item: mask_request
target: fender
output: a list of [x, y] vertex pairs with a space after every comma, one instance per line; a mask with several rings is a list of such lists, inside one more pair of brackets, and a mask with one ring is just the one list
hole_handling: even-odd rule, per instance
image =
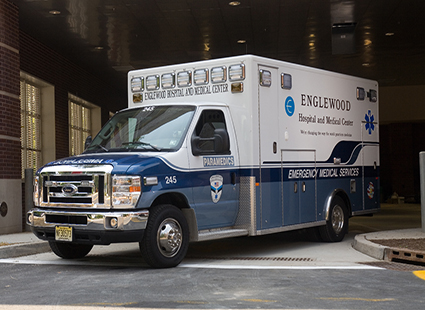
[[348, 196], [344, 190], [342, 189], [335, 189], [327, 198], [325, 202], [324, 211], [325, 209], [325, 220], [328, 221], [330, 216], [330, 209], [333, 198], [338, 195], [339, 196], [344, 200], [348, 209], [348, 213], [351, 215], [352, 215], [351, 208], [351, 202]]

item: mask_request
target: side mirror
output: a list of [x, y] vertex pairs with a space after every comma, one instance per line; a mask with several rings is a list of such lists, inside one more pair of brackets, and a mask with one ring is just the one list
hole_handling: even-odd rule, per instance
[[92, 136], [88, 136], [85, 141], [84, 148], [85, 150], [89, 147], [92, 142]]
[[221, 129], [215, 129], [214, 134], [214, 153], [219, 154], [230, 154], [230, 146], [229, 137], [227, 132], [225, 129], [219, 128]]
[[205, 155], [215, 155], [230, 154], [230, 145], [228, 133], [225, 129], [219, 128], [221, 129], [215, 129], [213, 137], [207, 138], [202, 138], [198, 136], [192, 136], [191, 143], [192, 149], [192, 153], [194, 156]]

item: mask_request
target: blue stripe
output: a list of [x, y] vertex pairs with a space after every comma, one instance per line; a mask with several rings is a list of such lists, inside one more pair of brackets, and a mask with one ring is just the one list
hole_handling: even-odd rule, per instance
[[[316, 161], [316, 163], [321, 164], [326, 164], [333, 163], [335, 158], [340, 158], [342, 164], [351, 164], [355, 163], [359, 156], [360, 152], [365, 146], [370, 145], [379, 145], [379, 142], [372, 142], [350, 141], [339, 141], [335, 146], [331, 154], [327, 160], [323, 161]], [[281, 161], [264, 161], [263, 164], [281, 164]], [[301, 162], [289, 161], [284, 161], [285, 164], [296, 164]], [[304, 161], [301, 163], [314, 163], [314, 161]]]

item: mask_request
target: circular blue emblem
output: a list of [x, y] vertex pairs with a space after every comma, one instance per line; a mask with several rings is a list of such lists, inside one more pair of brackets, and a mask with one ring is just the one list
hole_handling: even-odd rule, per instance
[[290, 96], [288, 96], [285, 101], [285, 110], [287, 115], [291, 117], [294, 114], [295, 110], [295, 103], [292, 97]]

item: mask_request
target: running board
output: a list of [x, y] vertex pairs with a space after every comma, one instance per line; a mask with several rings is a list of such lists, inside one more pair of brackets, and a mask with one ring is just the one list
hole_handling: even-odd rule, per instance
[[222, 230], [207, 230], [199, 231], [198, 236], [198, 240], [196, 241], [203, 241], [221, 239], [227, 238], [244, 236], [248, 236], [249, 232], [247, 229], [224, 229]]

